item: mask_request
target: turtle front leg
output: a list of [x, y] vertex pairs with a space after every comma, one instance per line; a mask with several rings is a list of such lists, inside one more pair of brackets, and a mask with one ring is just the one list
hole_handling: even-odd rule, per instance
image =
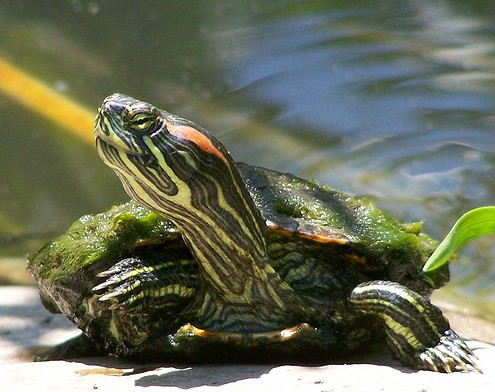
[[145, 257], [135, 256], [119, 261], [109, 269], [99, 273], [98, 277], [106, 279], [91, 290], [100, 296], [99, 301], [110, 303], [109, 310], [119, 309], [132, 314], [148, 313], [157, 308], [173, 313], [179, 311], [186, 307], [195, 292], [197, 279], [195, 263], [188, 259], [180, 260], [167, 260], [155, 261]]
[[388, 343], [395, 357], [405, 364], [412, 367], [426, 370], [451, 372], [457, 370], [467, 371], [473, 369], [481, 372], [476, 363], [476, 357], [463, 340], [451, 329], [448, 321], [443, 315], [441, 311], [426, 298], [400, 284], [387, 281], [371, 281], [359, 285], [351, 292], [350, 301], [352, 307], [356, 312], [380, 318], [383, 322]]

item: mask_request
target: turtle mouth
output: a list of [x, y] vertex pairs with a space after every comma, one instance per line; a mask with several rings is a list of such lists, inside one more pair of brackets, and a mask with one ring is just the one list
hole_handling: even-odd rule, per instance
[[128, 148], [123, 148], [120, 144], [116, 145], [104, 137], [96, 136], [96, 147], [98, 154], [105, 164], [115, 170], [119, 171], [124, 170], [124, 171], [128, 170], [128, 164], [131, 162], [138, 163], [141, 165], [148, 165], [150, 162], [150, 158], [149, 154], [134, 151]]
[[110, 147], [120, 152], [122, 152], [128, 155], [137, 156], [144, 156], [147, 154], [134, 150], [126, 144], [122, 142], [117, 142], [113, 140], [104, 134], [95, 134], [95, 138], [96, 144], [98, 151], [104, 150], [108, 150]]
[[109, 145], [118, 151], [118, 152], [140, 157], [148, 155], [143, 151], [142, 151], [125, 132], [121, 132], [122, 123], [120, 125], [120, 120], [109, 114], [109, 110], [107, 107], [111, 103], [104, 103], [98, 111], [95, 122], [93, 132], [98, 150], [102, 159], [104, 156], [100, 152], [110, 149]]
[[130, 156], [143, 158], [148, 156], [148, 153], [137, 148], [132, 144], [128, 143], [124, 140], [116, 135], [112, 133], [107, 133], [97, 124], [94, 129], [94, 133], [96, 144], [97, 149], [101, 157], [104, 158], [109, 149], [114, 149], [120, 153], [124, 153]]

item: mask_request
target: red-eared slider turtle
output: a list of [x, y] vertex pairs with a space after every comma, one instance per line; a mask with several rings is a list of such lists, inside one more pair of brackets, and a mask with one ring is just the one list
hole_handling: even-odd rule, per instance
[[[433, 290], [432, 281], [421, 274], [421, 267], [436, 244], [420, 232], [420, 224], [403, 225], [379, 210], [371, 203], [293, 176], [234, 162], [222, 144], [209, 133], [191, 122], [125, 95], [115, 94], [106, 98], [98, 113], [95, 128], [97, 150], [103, 161], [115, 171], [127, 192], [134, 201], [99, 215], [82, 217], [65, 235], [47, 245], [30, 258], [29, 269], [37, 279], [44, 304], [51, 310], [60, 311], [73, 321], [100, 350], [117, 355], [147, 360], [247, 360], [274, 357], [299, 360], [317, 355], [329, 358], [337, 353], [363, 349], [366, 342], [385, 336], [391, 351], [401, 362], [415, 368], [443, 371], [478, 369], [472, 352], [450, 327], [440, 310], [425, 297]], [[448, 278], [446, 271], [433, 279], [436, 286], [443, 284]]]

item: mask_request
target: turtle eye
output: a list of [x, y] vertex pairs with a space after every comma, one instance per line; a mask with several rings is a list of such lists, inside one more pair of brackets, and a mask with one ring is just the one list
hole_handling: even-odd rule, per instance
[[128, 124], [132, 129], [136, 131], [143, 132], [149, 131], [151, 127], [155, 124], [156, 116], [152, 114], [148, 113], [141, 112], [134, 115], [128, 119]]

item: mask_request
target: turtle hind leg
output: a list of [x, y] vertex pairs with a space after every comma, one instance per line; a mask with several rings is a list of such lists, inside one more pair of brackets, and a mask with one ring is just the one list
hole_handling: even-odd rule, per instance
[[359, 285], [351, 292], [350, 301], [353, 310], [359, 313], [373, 316], [382, 320], [389, 345], [394, 355], [403, 363], [414, 368], [436, 371], [451, 372], [457, 370], [467, 371], [471, 369], [481, 372], [476, 363], [477, 358], [462, 339], [451, 329], [448, 321], [443, 315], [441, 311], [426, 298], [400, 284], [386, 281], [371, 281]]
[[35, 362], [40, 362], [58, 360], [66, 360], [85, 357], [104, 355], [106, 352], [98, 347], [85, 335], [81, 333], [81, 334], [74, 337], [62, 343], [58, 344], [43, 352], [36, 355]]

